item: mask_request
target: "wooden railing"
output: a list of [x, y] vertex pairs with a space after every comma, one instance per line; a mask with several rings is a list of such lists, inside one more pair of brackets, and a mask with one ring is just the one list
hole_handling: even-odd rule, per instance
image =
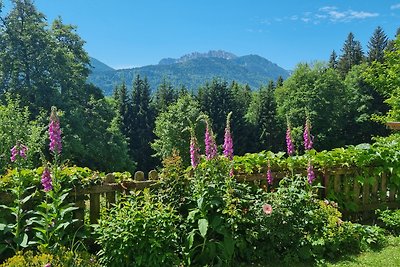
[[[102, 185], [94, 185], [87, 188], [74, 190], [71, 195], [75, 201], [76, 206], [79, 208], [75, 213], [75, 217], [83, 224], [85, 219], [85, 210], [89, 207], [89, 219], [91, 224], [97, 223], [100, 216], [101, 204], [101, 196], [105, 197], [105, 201], [103, 201], [108, 208], [112, 205], [116, 203], [116, 195], [118, 192], [127, 193], [132, 190], [138, 190], [143, 189], [157, 182], [158, 178], [158, 173], [154, 169], [148, 173], [147, 181], [143, 172], [138, 170], [135, 174], [133, 181], [123, 181], [116, 184], [114, 175], [111, 173], [106, 175]], [[89, 205], [86, 205], [86, 199], [89, 199]]]
[[[376, 175], [361, 179], [365, 173], [360, 173], [360, 170], [353, 168], [344, 168], [331, 171], [320, 172], [316, 172], [316, 183], [320, 182], [323, 187], [319, 192], [320, 198], [326, 198], [339, 202], [339, 208], [346, 213], [371, 211], [380, 208], [400, 208], [400, 198], [398, 189], [392, 180], [392, 176], [385, 173], [380, 173]], [[146, 180], [143, 172], [136, 172], [134, 176], [134, 181], [124, 181], [116, 184], [113, 174], [107, 174], [102, 185], [96, 185], [83, 189], [74, 191], [73, 195], [76, 200], [76, 205], [80, 208], [76, 214], [76, 218], [80, 219], [83, 224], [85, 209], [89, 208], [90, 220], [91, 225], [97, 223], [100, 215], [101, 203], [108, 207], [116, 202], [116, 193], [128, 193], [133, 190], [139, 190], [150, 186], [156, 183], [159, 178], [157, 171], [150, 171]], [[256, 182], [261, 185], [266, 183], [266, 173], [249, 174], [240, 174], [236, 175], [238, 182]], [[274, 178], [274, 187], [278, 186], [278, 181], [290, 173], [280, 171], [271, 173]], [[375, 173], [372, 168], [370, 174]], [[363, 184], [359, 180], [364, 180]], [[84, 200], [89, 200], [89, 204]], [[103, 196], [103, 201], [100, 200]]]

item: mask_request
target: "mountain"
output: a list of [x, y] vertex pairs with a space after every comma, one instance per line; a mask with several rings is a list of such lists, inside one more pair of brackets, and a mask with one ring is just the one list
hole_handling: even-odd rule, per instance
[[256, 55], [237, 56], [231, 53], [219, 50], [220, 51], [210, 51], [206, 53], [199, 53], [197, 52], [182, 56], [178, 59], [168, 58], [160, 60], [159, 64], [127, 69], [114, 70], [106, 65], [96, 60], [90, 64], [95, 67], [87, 80], [103, 90], [106, 95], [111, 95], [114, 87], [124, 81], [130, 85], [137, 74], [148, 79], [151, 88], [154, 92], [163, 79], [167, 79], [175, 88], [183, 85], [190, 90], [196, 90], [206, 82], [211, 80], [216, 77], [221, 78], [229, 82], [236, 81], [242, 84], [248, 84], [254, 90], [265, 84], [270, 80], [275, 80], [281, 75], [285, 80], [290, 74], [288, 71], [260, 56]]
[[109, 71], [111, 72], [116, 70], [113, 68], [94, 58], [90, 57], [90, 69], [91, 69], [93, 73], [100, 72], [105, 72]]

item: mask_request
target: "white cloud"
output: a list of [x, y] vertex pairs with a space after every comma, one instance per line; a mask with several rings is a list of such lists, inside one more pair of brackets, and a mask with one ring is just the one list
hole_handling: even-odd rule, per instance
[[338, 7], [332, 6], [326, 6], [319, 9], [320, 12], [315, 14], [315, 17], [319, 19], [324, 19], [324, 18], [328, 19], [333, 22], [345, 22], [357, 19], [363, 19], [375, 17], [379, 16], [379, 13], [374, 13], [363, 11], [355, 11], [350, 9], [342, 11], [337, 8]]
[[400, 9], [400, 3], [392, 5], [391, 5], [390, 9], [392, 10], [396, 9]]

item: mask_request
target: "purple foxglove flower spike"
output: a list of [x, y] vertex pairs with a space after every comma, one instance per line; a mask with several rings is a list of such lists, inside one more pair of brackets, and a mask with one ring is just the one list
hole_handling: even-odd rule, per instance
[[306, 121], [303, 135], [304, 143], [305, 150], [311, 150], [313, 145], [313, 141], [312, 140], [313, 138], [310, 133], [311, 124], [309, 118], [307, 118]]
[[268, 164], [267, 177], [267, 181], [269, 185], [272, 185], [273, 183], [273, 179], [271, 170], [270, 165], [270, 160], [268, 160]]
[[315, 175], [312, 164], [311, 165], [311, 161], [308, 162], [307, 173], [308, 183], [311, 184], [312, 184], [315, 179]]
[[213, 134], [213, 133], [208, 121], [206, 121], [205, 143], [206, 156], [207, 160], [210, 160], [216, 157], [217, 155], [217, 148]]
[[60, 124], [59, 119], [57, 115], [57, 111], [55, 107], [53, 107], [51, 112], [49, 128], [49, 137], [50, 141], [49, 148], [53, 153], [60, 154], [62, 150], [61, 133]]
[[287, 151], [288, 155], [291, 156], [294, 154], [294, 147], [293, 142], [291, 136], [291, 130], [289, 125], [288, 125], [286, 133], [286, 137]]
[[52, 188], [52, 183], [51, 174], [49, 168], [46, 166], [42, 174], [41, 178], [41, 182], [45, 192], [51, 191], [53, 187]]
[[233, 149], [233, 142], [230, 129], [230, 120], [232, 113], [231, 111], [227, 116], [226, 126], [225, 130], [223, 150], [223, 153], [228, 159], [233, 160], [233, 154], [234, 156]]
[[196, 137], [193, 130], [191, 132], [190, 148], [190, 152], [191, 164], [193, 168], [196, 168], [199, 163], [199, 149]]

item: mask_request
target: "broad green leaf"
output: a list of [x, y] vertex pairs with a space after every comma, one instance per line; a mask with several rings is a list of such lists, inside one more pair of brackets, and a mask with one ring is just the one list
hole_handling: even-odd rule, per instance
[[199, 219], [198, 222], [198, 226], [200, 233], [200, 235], [204, 238], [206, 236], [208, 228], [208, 220], [206, 219]]

